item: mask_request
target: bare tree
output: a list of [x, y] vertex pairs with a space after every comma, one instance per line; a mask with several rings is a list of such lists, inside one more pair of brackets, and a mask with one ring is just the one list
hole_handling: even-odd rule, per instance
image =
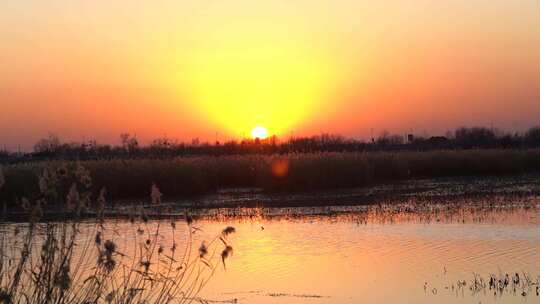
[[50, 133], [48, 137], [40, 139], [34, 146], [34, 152], [39, 153], [51, 153], [55, 152], [59, 150], [61, 146], [61, 142], [58, 136], [54, 134]]

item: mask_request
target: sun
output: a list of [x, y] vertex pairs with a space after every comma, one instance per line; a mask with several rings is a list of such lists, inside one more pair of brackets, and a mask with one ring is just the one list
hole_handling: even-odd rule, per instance
[[[173, 79], [183, 100], [189, 101], [189, 106], [196, 110], [201, 117], [208, 119], [212, 123], [212, 127], [233, 138], [251, 136], [246, 132], [257, 126], [263, 126], [272, 132], [268, 135], [282, 136], [306, 124], [306, 120], [316, 118], [327, 101], [336, 99], [336, 85], [342, 81], [341, 68], [344, 64], [336, 62], [335, 48], [319, 47], [319, 43], [314, 44], [320, 33], [313, 32], [310, 18], [305, 19], [294, 12], [294, 4], [290, 9], [284, 9], [285, 5], [262, 4], [257, 1], [239, 0], [233, 5], [226, 1], [212, 1], [212, 5], [205, 6], [205, 13], [196, 18], [188, 31], [190, 39], [190, 47], [179, 52], [177, 65], [183, 67]], [[245, 17], [235, 19], [238, 7], [245, 13]], [[267, 17], [261, 19], [261, 14]]]
[[252, 137], [255, 139], [266, 139], [268, 136], [268, 131], [266, 128], [261, 126], [256, 126], [258, 127], [253, 128], [251, 132]]

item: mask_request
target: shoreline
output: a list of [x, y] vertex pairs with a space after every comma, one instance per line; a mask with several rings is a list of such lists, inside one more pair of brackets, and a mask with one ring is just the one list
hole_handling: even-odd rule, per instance
[[[134, 210], [139, 211], [142, 207], [149, 219], [183, 218], [186, 211], [195, 214], [204, 214], [213, 209], [225, 209], [232, 210], [244, 208], [248, 209], [261, 208], [318, 208], [351, 206], [349, 207], [368, 206], [384, 204], [400, 204], [412, 201], [418, 204], [434, 205], [475, 203], [488, 204], [492, 202], [510, 201], [515, 202], [527, 202], [535, 206], [540, 203], [540, 174], [499, 177], [466, 177], [410, 180], [387, 184], [382, 184], [366, 187], [345, 189], [287, 193], [266, 193], [262, 189], [252, 188], [239, 188], [223, 189], [214, 194], [175, 199], [165, 197], [161, 204], [153, 205], [146, 198], [117, 200], [109, 202], [104, 214], [104, 218], [124, 218], [128, 219], [133, 216]], [[28, 212], [10, 212], [2, 216], [0, 222], [24, 222], [28, 220]], [[50, 208], [43, 215], [42, 220], [68, 220], [76, 217]], [[88, 212], [79, 216], [80, 219], [95, 219], [97, 214]]]

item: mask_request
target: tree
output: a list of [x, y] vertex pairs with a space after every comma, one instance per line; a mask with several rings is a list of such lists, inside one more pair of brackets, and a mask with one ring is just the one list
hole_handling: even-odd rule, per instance
[[52, 153], [56, 152], [60, 149], [61, 145], [61, 141], [60, 141], [59, 137], [54, 134], [51, 133], [45, 138], [40, 139], [34, 146], [34, 152], [39, 153]]
[[128, 133], [123, 133], [119, 135], [121, 136], [120, 137], [122, 145], [125, 150], [130, 153], [133, 152], [138, 149], [139, 144], [137, 139], [136, 136], [132, 136]]
[[493, 130], [483, 127], [476, 127], [470, 128], [462, 127], [455, 130], [455, 143], [464, 148], [481, 147], [488, 147], [493, 145], [495, 141], [496, 137], [495, 133]]
[[387, 131], [383, 131], [376, 141], [378, 145], [385, 146], [400, 145], [404, 143], [404, 140], [402, 136], [398, 135], [392, 135]]
[[530, 146], [533, 147], [540, 147], [540, 126], [536, 126], [538, 127], [533, 127], [529, 129], [526, 133], [525, 138], [526, 143]]

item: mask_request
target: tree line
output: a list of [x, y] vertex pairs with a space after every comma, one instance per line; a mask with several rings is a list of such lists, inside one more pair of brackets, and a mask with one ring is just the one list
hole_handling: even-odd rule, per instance
[[369, 141], [365, 141], [334, 134], [323, 134], [307, 137], [292, 137], [286, 140], [279, 140], [275, 135], [265, 139], [246, 139], [209, 143], [194, 139], [189, 143], [177, 141], [165, 137], [154, 139], [149, 145], [141, 145], [137, 137], [126, 133], [120, 134], [119, 143], [115, 145], [101, 144], [94, 140], [64, 143], [54, 133], [40, 140], [35, 144], [32, 152], [21, 153], [4, 150], [0, 152], [0, 162], [10, 162], [57, 159], [79, 160], [92, 159], [132, 158], [154, 158], [210, 155], [275, 154], [325, 152], [389, 151], [404, 150], [412, 150], [416, 151], [450, 149], [517, 149], [540, 148], [540, 127], [534, 127], [523, 133], [510, 134], [495, 129], [483, 127], [461, 127], [452, 132], [448, 132], [446, 136], [419, 136], [412, 134], [400, 135], [384, 132]]

